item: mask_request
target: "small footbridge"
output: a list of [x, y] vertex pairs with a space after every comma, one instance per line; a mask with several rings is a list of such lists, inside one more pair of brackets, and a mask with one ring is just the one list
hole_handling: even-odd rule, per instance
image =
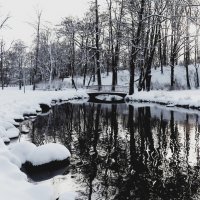
[[126, 86], [115, 85], [114, 87], [111, 85], [104, 85], [100, 86], [96, 85], [94, 85], [86, 87], [87, 91], [87, 93], [89, 96], [89, 102], [104, 103], [124, 103], [125, 101], [125, 96], [127, 95], [128, 91], [128, 87]]

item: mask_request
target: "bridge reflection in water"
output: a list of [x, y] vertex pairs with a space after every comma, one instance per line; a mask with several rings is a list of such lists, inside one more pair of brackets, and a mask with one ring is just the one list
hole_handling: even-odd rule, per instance
[[89, 96], [89, 102], [104, 103], [123, 103], [125, 102], [125, 98], [128, 92], [128, 87], [126, 86], [114, 85], [116, 86], [108, 85], [103, 85], [101, 86], [95, 85], [91, 86], [89, 86], [85, 89], [87, 89], [87, 93]]

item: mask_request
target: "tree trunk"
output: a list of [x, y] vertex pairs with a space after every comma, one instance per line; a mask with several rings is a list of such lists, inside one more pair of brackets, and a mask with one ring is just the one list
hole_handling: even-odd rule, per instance
[[0, 60], [1, 58], [0, 62], [1, 76], [1, 86], [3, 91], [4, 87], [4, 75], [3, 62], [3, 41], [1, 41], [1, 45], [0, 50], [1, 50], [0, 55]]
[[159, 34], [158, 32], [159, 38], [159, 44], [158, 51], [159, 49], [160, 62], [161, 74], [163, 74], [163, 56], [162, 52], [163, 54], [162, 49], [162, 42], [161, 38], [162, 40], [161, 29], [162, 27], [160, 23], [159, 30]]
[[171, 74], [171, 90], [175, 89], [174, 88], [174, 81], [175, 83], [174, 78], [174, 72], [175, 58], [175, 52], [174, 54], [176, 47], [175, 49], [174, 38], [173, 34], [172, 32], [171, 41], [171, 47], [170, 60]]
[[72, 37], [72, 50], [71, 61], [71, 65], [70, 63], [71, 67], [71, 73], [72, 87], [73, 88], [77, 89], [75, 83], [74, 78], [74, 74], [75, 60], [75, 39], [74, 41], [75, 37], [75, 33], [73, 30]]
[[131, 52], [132, 52], [130, 62], [130, 76], [129, 91], [129, 95], [132, 95], [134, 92], [134, 87], [135, 73], [135, 59], [134, 54], [133, 54], [135, 50], [133, 46]]
[[[119, 63], [120, 48], [121, 38], [121, 26], [123, 13], [124, 5], [124, 0], [121, 0], [121, 6], [120, 10], [119, 19], [117, 22], [116, 39], [116, 44], [114, 50], [114, 52], [111, 52], [115, 54], [113, 56], [112, 69], [113, 74], [112, 79], [112, 90], [115, 90], [115, 86], [116, 86], [118, 81], [117, 78], [117, 70]], [[112, 39], [112, 50], [113, 48], [113, 37]]]
[[96, 59], [97, 75], [97, 80], [99, 88], [100, 89], [102, 84], [101, 81], [101, 76], [100, 61], [100, 56], [99, 41], [99, 21], [98, 6], [98, 0], [95, 0], [95, 5], [96, 9], [95, 7], [96, 17], [96, 24], [95, 28], [96, 38]]
[[163, 46], [163, 51], [162, 55], [163, 53], [162, 58], [163, 66], [167, 66], [167, 40], [168, 30], [167, 25], [168, 27], [167, 23], [167, 19], [165, 22], [165, 25], [164, 35]]
[[138, 51], [135, 47], [139, 45], [140, 39], [142, 28], [143, 20], [142, 22], [144, 10], [145, 0], [141, 0], [140, 5], [141, 5], [140, 8], [138, 19], [139, 19], [137, 28], [136, 35], [134, 35], [134, 18], [132, 14], [132, 37], [131, 44], [130, 67], [130, 74], [129, 91], [129, 95], [132, 95], [134, 92], [134, 87], [135, 69], [135, 64], [137, 56]]
[[170, 59], [171, 75], [171, 90], [175, 89], [174, 88], [174, 63], [175, 65], [174, 60], [174, 56], [172, 55]]
[[[199, 88], [199, 73], [198, 75], [199, 62], [197, 65], [198, 60], [199, 61], [198, 57], [199, 51], [199, 45], [198, 47], [199, 43], [198, 36], [199, 38], [198, 34], [199, 36], [199, 29], [197, 23], [195, 28], [196, 28], [195, 46], [195, 59], [194, 57], [195, 61], [194, 59], [195, 62], [194, 67], [195, 65], [196, 75], [196, 86], [195, 84], [196, 88]], [[197, 22], [197, 17], [199, 16], [196, 16], [196, 20]]]
[[22, 88], [23, 77], [22, 70], [22, 58], [19, 58], [19, 90], [23, 89]]
[[83, 78], [84, 76], [83, 81], [83, 86], [85, 86], [86, 80], [87, 71], [88, 65], [88, 49], [87, 51], [88, 45], [88, 37], [86, 40], [86, 47], [85, 52], [86, 56], [85, 54], [86, 58], [84, 66], [84, 73]]
[[49, 80], [49, 88], [51, 91], [52, 87], [52, 81], [53, 67], [53, 61], [52, 54], [51, 43], [49, 49], [50, 63], [50, 67]]
[[185, 50], [185, 64], [186, 72], [187, 88], [190, 89], [191, 89], [189, 77], [189, 71], [188, 67], [189, 67], [190, 54], [189, 39], [189, 21], [188, 16], [189, 18], [188, 13], [188, 11], [186, 11], [187, 15], [186, 24], [186, 35]]
[[35, 66], [33, 72], [33, 90], [37, 89], [36, 88], [36, 82], [38, 67], [39, 52], [40, 36], [40, 31], [41, 15], [43, 13], [39, 12], [37, 18], [38, 16], [37, 27], [37, 38], [35, 57]]

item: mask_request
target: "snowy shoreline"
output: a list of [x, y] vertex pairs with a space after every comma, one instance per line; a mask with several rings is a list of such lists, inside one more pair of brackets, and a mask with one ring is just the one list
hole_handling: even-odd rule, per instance
[[135, 94], [131, 95], [127, 95], [126, 99], [127, 98], [130, 102], [143, 102], [154, 103], [162, 105], [166, 105], [168, 107], [180, 107], [188, 109], [195, 109], [200, 110], [200, 90], [186, 90], [176, 91], [178, 90], [173, 91], [169, 91], [157, 90], [159, 91], [140, 92], [136, 92]]
[[[70, 186], [68, 190], [60, 191], [53, 187], [52, 183], [48, 182], [45, 182], [37, 184], [33, 184], [29, 182], [27, 176], [20, 170], [22, 162], [19, 158], [22, 156], [22, 160], [24, 159], [22, 155], [24, 155], [23, 148], [20, 148], [22, 153], [16, 156], [16, 151], [12, 151], [10, 146], [5, 145], [2, 138], [0, 136], [0, 162], [5, 164], [0, 165], [0, 187], [1, 185], [0, 194], [0, 198], [9, 200], [13, 199], [18, 200], [24, 199], [29, 200], [41, 200], [70, 199], [75, 199], [76, 194], [75, 189], [76, 185], [72, 182], [70, 182], [70, 177], [69, 180], [70, 184], [75, 186], [72, 189]], [[45, 104], [51, 106], [52, 100], [57, 101], [67, 101], [72, 99], [83, 98], [87, 98], [87, 93], [83, 90], [78, 91], [70, 89], [62, 91], [35, 91], [27, 90], [25, 94], [21, 91], [17, 90], [14, 88], [10, 88], [0, 92], [0, 111], [0, 125], [3, 131], [3, 134], [7, 134], [9, 129], [12, 124], [17, 124], [14, 119], [19, 119], [23, 120], [25, 114], [37, 114], [37, 111], [41, 111], [40, 104]], [[61, 147], [59, 148], [63, 151], [59, 150], [57, 154], [52, 158], [55, 159], [62, 153], [62, 157], [59, 159], [63, 159], [63, 152], [67, 151]]]
[[77, 91], [73, 89], [69, 89], [61, 91], [35, 91], [27, 90], [25, 94], [23, 91], [20, 91], [13, 88], [13, 90], [9, 90], [0, 91], [0, 103], [1, 101], [0, 108], [1, 112], [0, 113], [0, 120], [8, 121], [14, 124], [15, 123], [14, 119], [23, 119], [24, 115], [33, 114], [37, 114], [37, 111], [41, 111], [40, 104], [45, 104], [51, 106], [52, 99], [53, 100], [59, 101], [61, 100], [66, 101], [78, 98], [86, 98], [88, 97], [85, 91], [86, 90], [79, 90]]

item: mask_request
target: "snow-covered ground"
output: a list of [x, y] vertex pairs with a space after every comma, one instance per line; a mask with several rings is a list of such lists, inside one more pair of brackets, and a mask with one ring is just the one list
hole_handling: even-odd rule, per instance
[[[36, 148], [33, 144], [27, 143], [14, 146], [13, 145], [7, 146], [3, 142], [19, 135], [19, 130], [13, 126], [13, 124], [17, 125], [14, 119], [24, 119], [23, 114], [36, 114], [36, 111], [41, 111], [39, 104], [42, 103], [50, 105], [52, 100], [69, 100], [77, 97], [82, 98], [87, 97], [86, 91], [82, 90], [77, 91], [70, 89], [62, 91], [32, 91], [27, 89], [25, 94], [21, 91], [17, 90], [17, 88], [7, 88], [3, 91], [0, 91], [0, 164], [0, 199], [13, 200], [50, 200], [57, 199], [61, 194], [61, 199], [66, 200], [74, 200], [76, 195], [75, 190], [77, 186], [73, 182], [70, 177], [56, 177], [52, 180], [43, 182], [39, 184], [33, 184], [29, 182], [27, 176], [19, 170], [21, 166], [26, 160], [31, 161], [35, 164], [41, 164], [46, 158], [46, 162], [50, 162], [54, 160], [61, 160], [70, 156], [69, 151], [63, 146], [56, 144], [49, 144], [49, 145]], [[57, 180], [61, 186], [65, 183], [65, 187], [55, 187], [54, 185]], [[41, 152], [43, 156], [41, 162]], [[66, 186], [66, 182], [68, 186]]]
[[[195, 88], [196, 80], [196, 73], [194, 65], [190, 65], [189, 68], [189, 73], [191, 88], [193, 89], [189, 90], [186, 90], [187, 86], [186, 81], [185, 68], [182, 66], [176, 66], [175, 69], [175, 86], [176, 90], [172, 91], [169, 91], [170, 85], [170, 70], [169, 66], [164, 68], [164, 72], [165, 73], [161, 74], [160, 70], [157, 70], [153, 69], [152, 72], [152, 90], [149, 92], [136, 92], [134, 95], [128, 96], [130, 100], [137, 101], [141, 101], [158, 103], [165, 104], [169, 107], [172, 106], [180, 106], [188, 108], [200, 108], [200, 90]], [[199, 74], [200, 72], [200, 68], [198, 68]]]
[[[123, 70], [118, 72], [118, 85], [128, 86], [129, 84], [129, 71], [127, 70]], [[107, 77], [107, 73], [103, 73], [101, 76], [102, 80], [102, 84], [105, 85], [111, 85], [112, 81], [112, 74], [111, 71]], [[75, 83], [77, 87], [83, 87], [83, 77], [79, 77], [75, 76], [74, 79]], [[93, 85], [97, 85], [97, 80], [94, 82], [90, 81], [90, 77], [86, 77], [86, 84], [84, 85], [88, 86], [89, 81], [90, 82], [90, 86]], [[71, 82], [71, 78], [66, 78], [65, 80], [64, 78], [65, 85], [68, 87], [72, 87]]]
[[[60, 179], [56, 176], [54, 181], [47, 181], [39, 184], [35, 184], [29, 183], [27, 177], [24, 173], [20, 171], [21, 163], [25, 161], [27, 153], [34, 147], [30, 148], [30, 144], [23, 143], [19, 145], [18, 143], [16, 147], [11, 147], [11, 151], [0, 139], [0, 163], [1, 161], [0, 169], [1, 173], [0, 174], [0, 198], [8, 200], [20, 200], [24, 199], [29, 200], [51, 200], [55, 199], [60, 196], [59, 192], [53, 186], [55, 180]], [[65, 192], [66, 200], [72, 200], [77, 195], [72, 189], [69, 193]], [[52, 156], [47, 151], [44, 156], [49, 159]], [[65, 155], [57, 149], [56, 153], [60, 153], [59, 157]], [[69, 178], [68, 184], [74, 184]], [[38, 162], [38, 157], [36, 158], [31, 158]], [[49, 150], [49, 146], [47, 146], [46, 149]], [[74, 190], [76, 188], [74, 185]], [[37, 149], [36, 147], [33, 149]], [[64, 177], [61, 178], [64, 179]]]
[[[160, 69], [152, 69], [152, 89], [155, 90], [169, 90], [170, 88], [170, 79], [171, 71], [170, 67], [164, 67], [164, 70], [162, 75]], [[175, 88], [178, 90], [183, 89], [187, 89], [186, 75], [186, 71], [184, 66], [175, 66], [174, 70]], [[189, 68], [189, 77], [191, 88], [194, 89], [196, 85], [196, 70], [194, 66], [195, 65], [190, 65]], [[200, 75], [200, 67], [198, 67], [198, 72]]]
[[[153, 67], [151, 74], [152, 74], [151, 85], [152, 89], [155, 90], [169, 90], [170, 88], [170, 76], [171, 70], [169, 66], [165, 67], [164, 67], [162, 75], [161, 72], [159, 68], [155, 69]], [[184, 66], [175, 66], [174, 71], [175, 85], [176, 89], [187, 89], [186, 78], [186, 71]], [[129, 84], [129, 71], [127, 70], [120, 70], [122, 71], [118, 71], [118, 85], [128, 86]], [[194, 66], [195, 65], [190, 65], [189, 68], [189, 76], [191, 88], [195, 89], [196, 83], [196, 70]], [[103, 85], [111, 85], [112, 81], [112, 74], [111, 71], [107, 77], [107, 73], [103, 73], [101, 77], [102, 77], [102, 81]], [[78, 87], [82, 87], [83, 85], [83, 77], [78, 77], [74, 76], [75, 82]], [[68, 79], [65, 79], [63, 84], [67, 87], [71, 87], [71, 78], [66, 78]], [[94, 82], [90, 81], [90, 85], [97, 85], [97, 80]], [[90, 79], [90, 77], [86, 77], [86, 86], [87, 86]], [[139, 78], [138, 74], [136, 73], [135, 81]], [[200, 67], [198, 67], [198, 72], [200, 76]], [[136, 91], [138, 82], [137, 81], [135, 82], [136, 86]]]
[[45, 104], [50, 105], [52, 100], [67, 100], [72, 99], [76, 97], [80, 97], [82, 98], [87, 97], [85, 90], [79, 90], [77, 91], [72, 89], [68, 89], [63, 91], [37, 91], [27, 90], [25, 94], [21, 91], [17, 90], [17, 88], [9, 88], [3, 91], [0, 91], [0, 120], [7, 121], [15, 124], [14, 119], [23, 119], [23, 114], [36, 114], [36, 111], [40, 111], [41, 109], [39, 105], [40, 104]]
[[130, 100], [142, 102], [142, 101], [146, 102], [150, 102], [164, 104], [168, 106], [168, 107], [177, 106], [181, 106], [187, 108], [195, 108], [199, 109], [200, 107], [200, 90], [188, 90], [172, 91], [156, 90], [158, 91], [142, 92], [137, 92], [133, 95], [127, 97], [130, 99]]

